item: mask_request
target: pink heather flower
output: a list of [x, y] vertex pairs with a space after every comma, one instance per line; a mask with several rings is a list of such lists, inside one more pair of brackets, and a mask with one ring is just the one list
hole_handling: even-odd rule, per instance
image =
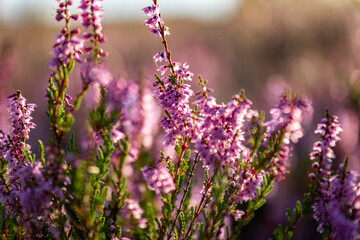
[[266, 128], [266, 137], [263, 141], [263, 144], [267, 144], [268, 139], [275, 134], [279, 134], [283, 133], [283, 137], [279, 154], [271, 159], [270, 164], [268, 168], [272, 173], [277, 181], [284, 179], [283, 175], [287, 172], [286, 168], [288, 165], [287, 160], [290, 154], [291, 149], [289, 146], [290, 142], [296, 143], [303, 135], [303, 130], [301, 126], [302, 120], [305, 115], [311, 110], [311, 104], [308, 99], [295, 97], [296, 98], [290, 97], [285, 94], [280, 98], [280, 102], [274, 107], [269, 111], [272, 116], [272, 120], [263, 123]]
[[340, 123], [337, 116], [333, 116], [327, 115], [326, 118], [323, 118], [316, 128], [315, 133], [321, 135], [321, 140], [314, 143], [313, 151], [310, 155], [310, 159], [315, 160], [313, 159], [318, 159], [318, 164], [316, 168], [321, 178], [321, 182], [322, 190], [326, 192], [328, 181], [328, 177], [331, 173], [331, 169], [332, 161], [335, 157], [335, 155], [332, 149], [336, 144], [336, 142], [340, 139], [338, 135], [342, 130]]
[[154, 137], [158, 131], [159, 127], [159, 125], [158, 125], [161, 113], [160, 109], [156, 103], [152, 93], [150, 89], [148, 88], [144, 88], [142, 92], [141, 101], [141, 106], [142, 126], [141, 133], [140, 133], [142, 141], [143, 146], [147, 149], [150, 149], [152, 146], [154, 141]]
[[71, 108], [74, 106], [69, 102], [73, 99], [72, 98], [70, 95], [66, 94], [65, 93], [64, 103], [65, 101], [65, 106]]
[[[184, 80], [191, 81], [193, 74], [188, 70], [189, 66], [187, 64], [183, 64], [176, 62], [171, 62], [166, 53], [162, 51], [158, 53], [154, 56], [155, 63], [164, 61], [170, 64], [165, 65], [160, 65], [157, 69], [162, 77], [167, 73], [168, 69], [171, 71], [170, 75], [164, 77], [153, 84], [156, 88], [154, 92], [155, 97], [159, 100], [161, 107], [165, 109], [166, 115], [161, 121], [161, 125], [164, 129], [166, 134], [165, 141], [165, 145], [171, 145], [180, 139], [187, 142], [194, 141], [198, 136], [196, 118], [193, 111], [189, 105], [189, 99], [193, 94], [193, 92], [188, 84], [183, 84]], [[164, 21], [160, 18], [159, 7], [158, 5], [153, 5], [142, 9], [143, 13], [149, 16], [145, 23], [153, 34], [164, 37], [170, 33], [167, 27], [163, 25]]]
[[[125, 174], [137, 174], [132, 172], [133, 168], [132, 165], [138, 157], [142, 148], [149, 149], [152, 147], [153, 139], [159, 128], [159, 121], [161, 112], [159, 106], [155, 104], [155, 100], [152, 95], [151, 90], [147, 87], [140, 88], [136, 82], [132, 81], [126, 81], [122, 79], [115, 79], [106, 86], [107, 93], [106, 98], [107, 107], [108, 105], [111, 110], [116, 110], [120, 111], [120, 118], [115, 124], [113, 131], [119, 131], [125, 135], [129, 145], [129, 153], [127, 156], [124, 168], [128, 169]], [[129, 176], [128, 185], [134, 186], [132, 193], [133, 197], [138, 195], [139, 182], [134, 178]], [[112, 156], [113, 163], [114, 162], [118, 161], [120, 152], [114, 152]]]
[[71, 15], [67, 7], [72, 5], [72, 1], [70, 0], [62, 0], [64, 1], [57, 0], [58, 3], [59, 1], [59, 7], [56, 12], [57, 14], [55, 17], [56, 20], [59, 21], [63, 20], [64, 19], [67, 21], [69, 21], [70, 18], [74, 19], [76, 21], [78, 17], [78, 15], [77, 14]]
[[117, 128], [130, 138], [128, 139], [133, 139], [141, 132], [142, 126], [141, 105], [141, 99], [139, 95], [140, 90], [138, 84], [133, 81], [127, 81], [123, 79], [114, 80], [109, 83], [107, 87], [107, 93], [106, 100], [110, 109], [117, 109], [121, 111], [121, 118], [117, 124]]
[[196, 131], [197, 127], [195, 122], [196, 120], [192, 110], [188, 104], [189, 100], [189, 97], [193, 95], [190, 85], [185, 84], [173, 86], [174, 85], [169, 84], [167, 88], [159, 92], [155, 92], [155, 96], [160, 102], [160, 106], [164, 108], [168, 115], [162, 119], [160, 124], [164, 129], [166, 134], [165, 139], [165, 144], [170, 145], [174, 144], [178, 137], [182, 137], [185, 139], [196, 139]]
[[151, 27], [149, 28], [150, 32], [152, 32], [154, 36], [161, 36], [160, 30], [157, 28]]
[[34, 104], [26, 104], [26, 100], [18, 91], [18, 93], [8, 96], [9, 100], [9, 105], [10, 105], [8, 109], [10, 114], [10, 118], [12, 133], [11, 133], [15, 138], [19, 138], [20, 141], [24, 141], [28, 139], [29, 135], [28, 134], [31, 128], [35, 128], [36, 125], [32, 122], [31, 123], [32, 118], [30, 114], [35, 110], [33, 109], [37, 106]]
[[162, 65], [158, 67], [157, 71], [160, 72], [161, 75], [165, 75], [166, 72], [169, 68], [170, 67], [166, 65]]
[[356, 171], [351, 171], [346, 174], [342, 180], [340, 176], [334, 177], [330, 180], [331, 182], [328, 200], [329, 201], [324, 203], [325, 210], [327, 211], [327, 215], [332, 231], [331, 236], [335, 239], [345, 239], [343, 240], [359, 239], [360, 235], [360, 208], [359, 204], [360, 198], [360, 182], [359, 175]]
[[181, 63], [176, 62], [174, 63], [174, 67], [175, 75], [180, 79], [186, 80], [188, 81], [192, 81], [192, 78], [194, 74], [192, 72], [188, 71], [189, 65], [188, 65], [185, 63], [181, 65]]
[[[321, 136], [321, 141], [315, 142], [313, 150], [314, 150], [310, 155], [310, 159], [317, 159], [319, 160], [312, 165], [318, 176], [317, 196], [315, 199], [315, 203], [312, 207], [314, 212], [314, 217], [318, 224], [317, 230], [321, 233], [328, 227], [333, 228], [333, 234], [338, 237], [342, 234], [343, 239], [355, 239], [353, 238], [347, 238], [353, 236], [354, 232], [356, 232], [350, 219], [345, 218], [347, 217], [349, 212], [342, 212], [345, 211], [353, 211], [350, 205], [357, 198], [356, 195], [360, 195], [358, 183], [354, 183], [358, 177], [354, 172], [346, 173], [342, 181], [341, 182], [338, 175], [331, 176], [331, 171], [332, 161], [335, 157], [332, 148], [335, 147], [337, 141], [340, 139], [338, 135], [342, 131], [337, 116], [332, 116], [327, 113], [326, 118], [322, 119], [315, 132]], [[357, 221], [359, 221], [359, 212], [358, 214]], [[337, 224], [337, 227], [332, 223]], [[348, 232], [346, 235], [344, 231]]]
[[244, 135], [243, 128], [245, 119], [247, 114], [250, 109], [252, 103], [248, 99], [244, 99], [236, 95], [230, 103], [218, 105], [213, 97], [203, 98], [195, 102], [198, 103], [201, 121], [199, 119], [199, 128], [201, 133], [196, 142], [195, 147], [200, 154], [200, 156], [204, 161], [204, 165], [215, 167], [218, 162], [224, 167], [226, 164], [233, 165], [242, 156], [242, 152], [245, 148], [244, 145]]
[[238, 221], [240, 218], [241, 220], [241, 218], [245, 213], [244, 211], [236, 209], [237, 210], [235, 210], [232, 212], [230, 213], [233, 215], [235, 219], [235, 221]]
[[54, 192], [59, 190], [54, 188], [49, 180], [45, 179], [43, 174], [44, 170], [43, 165], [38, 161], [33, 162], [25, 156], [24, 151], [30, 152], [30, 146], [24, 142], [29, 138], [29, 130], [35, 127], [35, 124], [31, 122], [32, 118], [30, 115], [33, 111], [35, 106], [34, 104], [26, 104], [25, 98], [21, 96], [20, 92], [9, 96], [9, 108], [11, 124], [11, 133], [7, 135], [0, 131], [0, 150], [3, 157], [8, 163], [8, 167], [6, 180], [1, 182], [0, 187], [0, 202], [4, 205], [6, 213], [17, 218], [18, 223], [24, 226], [26, 230], [26, 237], [30, 237], [33, 234], [38, 237], [42, 237], [43, 228], [46, 226], [45, 222], [50, 223], [51, 221], [48, 217], [52, 197]]
[[263, 178], [265, 174], [265, 171], [256, 172], [255, 169], [249, 169], [244, 171], [240, 172], [240, 174], [235, 176], [234, 179], [234, 183], [230, 185], [232, 185], [236, 188], [231, 198], [231, 201], [235, 203], [243, 203], [249, 200], [255, 200], [257, 195], [257, 190], [261, 185], [262, 181], [263, 183]]
[[270, 111], [272, 118], [273, 119], [265, 123], [267, 130], [268, 135], [280, 130], [285, 130], [285, 135], [286, 135], [284, 140], [287, 144], [291, 142], [297, 143], [298, 139], [303, 136], [303, 130], [301, 127], [302, 118], [303, 118], [305, 114], [311, 110], [311, 103], [308, 99], [302, 98], [292, 98], [284, 94], [280, 99], [279, 104], [273, 107]]
[[[334, 239], [342, 239], [346, 240], [357, 239], [360, 237], [360, 187], [359, 174], [354, 171], [345, 172], [345, 177], [341, 174], [335, 175], [329, 178], [325, 189], [324, 183], [319, 183], [318, 195], [315, 199], [315, 203], [312, 207], [314, 213], [313, 217], [318, 223], [318, 232], [323, 233], [327, 229], [331, 229], [330, 235]], [[341, 167], [339, 172], [342, 171]]]
[[125, 212], [125, 219], [131, 220], [135, 225], [141, 227], [139, 228], [143, 229], [147, 227], [147, 219], [143, 219], [142, 216], [142, 215], [144, 212], [144, 210], [142, 209], [137, 201], [133, 199], [127, 199], [127, 202], [124, 208]]
[[164, 35], [164, 36], [169, 35], [170, 35], [170, 32], [168, 27], [166, 26], [163, 27]]
[[138, 203], [133, 199], [128, 199], [127, 201], [126, 208], [129, 212], [130, 215], [136, 219], [140, 219], [143, 213], [144, 213], [143, 209], [141, 209]]
[[150, 19], [145, 20], [145, 24], [149, 26], [158, 27], [159, 27], [159, 24], [163, 24], [164, 22], [160, 17], [159, 15], [154, 15], [149, 18]]
[[142, 9], [143, 13], [149, 15], [149, 16], [153, 15], [158, 14], [160, 13], [160, 9], [158, 5], [151, 5], [153, 6], [149, 6]]
[[0, 146], [2, 155], [8, 162], [8, 168], [10, 171], [14, 170], [18, 164], [24, 165], [25, 163], [23, 148], [30, 150], [30, 146], [26, 145], [25, 142], [29, 137], [29, 133], [30, 129], [36, 126], [32, 121], [31, 123], [32, 118], [30, 115], [34, 110], [35, 104], [26, 104], [26, 99], [18, 92], [9, 96], [9, 105], [10, 105], [8, 109], [10, 113], [11, 131], [9, 135], [5, 134], [0, 130]]
[[[81, 22], [85, 29], [86, 29], [90, 26], [92, 26], [92, 32], [87, 32], [83, 34], [83, 38], [89, 43], [92, 44], [92, 42], [97, 41], [101, 43], [105, 43], [105, 37], [102, 32], [103, 27], [102, 29], [101, 21], [103, 17], [103, 15], [102, 0], [81, 0], [80, 6], [79, 7], [82, 11], [80, 15], [81, 17]], [[100, 54], [101, 57], [105, 57], [106, 53], [100, 48], [98, 50]], [[93, 47], [88, 46], [90, 47], [85, 48], [88, 53]]]
[[112, 142], [116, 143], [122, 139], [126, 138], [125, 137], [125, 136], [121, 131], [114, 129], [110, 131], [110, 134], [109, 132]]
[[112, 75], [106, 67], [102, 65], [86, 64], [85, 65], [82, 72], [82, 73], [84, 84], [98, 84], [102, 86], [106, 86], [113, 80], [113, 76]]
[[20, 169], [18, 174], [22, 176], [21, 182], [22, 188], [21, 192], [19, 194], [19, 200], [23, 211], [26, 216], [32, 216], [36, 222], [37, 218], [35, 217], [41, 217], [49, 214], [49, 208], [51, 204], [52, 197], [52, 193], [61, 191], [59, 189], [53, 187], [51, 180], [46, 180], [43, 174], [44, 170], [42, 164], [37, 161], [33, 163], [29, 163], [21, 169]]
[[154, 55], [154, 57], [153, 57], [155, 62], [160, 62], [164, 61], [167, 62], [167, 60], [166, 53], [163, 51], [160, 52]]
[[[71, 59], [79, 62], [81, 61], [80, 55], [82, 55], [82, 50], [84, 46], [83, 40], [76, 37], [80, 32], [77, 28], [71, 31], [67, 28], [63, 28], [60, 33], [56, 36], [55, 40], [55, 44], [53, 45], [52, 54], [55, 56], [50, 60], [49, 67], [55, 71], [58, 67], [69, 65]], [[73, 3], [68, 0], [60, 1], [59, 6], [57, 10], [56, 20], [60, 21], [64, 19], [68, 23], [71, 18], [76, 21], [77, 19], [77, 15], [70, 15], [70, 11], [66, 8]]]
[[[149, 16], [149, 18], [143, 22], [148, 26], [150, 31], [156, 36], [161, 36], [162, 33], [165, 36], [170, 34], [170, 33], [167, 27], [161, 25], [165, 23], [164, 22], [160, 17], [160, 9], [158, 5], [151, 5], [153, 6], [146, 7], [142, 9], [143, 13]], [[160, 32], [164, 31], [163, 32], [163, 33]]]
[[178, 137], [182, 137], [185, 139], [196, 139], [196, 131], [197, 127], [195, 122], [196, 118], [192, 110], [189, 105], [189, 99], [193, 94], [193, 92], [188, 84], [179, 84], [179, 81], [172, 82], [171, 77], [165, 77], [161, 79], [161, 83], [157, 81], [154, 85], [158, 88], [156, 88], [154, 93], [155, 97], [159, 100], [160, 105], [166, 112], [168, 115], [161, 120], [161, 125], [164, 129], [166, 134], [165, 141], [165, 145], [170, 145], [174, 143]]
[[154, 167], [145, 167], [141, 169], [141, 170], [146, 181], [149, 189], [155, 191], [157, 195], [161, 192], [167, 194], [175, 190], [175, 185], [174, 181], [167, 168], [158, 164]]

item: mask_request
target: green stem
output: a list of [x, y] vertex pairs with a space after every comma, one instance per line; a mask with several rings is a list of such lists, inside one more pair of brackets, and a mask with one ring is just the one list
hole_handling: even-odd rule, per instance
[[192, 167], [188, 182], [187, 183], [186, 187], [184, 191], [183, 196], [182, 198], [174, 220], [171, 226], [170, 232], [168, 233], [167, 238], [168, 240], [170, 239], [174, 228], [176, 224], [176, 222], [181, 211], [187, 194], [189, 190], [193, 176], [194, 176], [194, 172], [196, 168], [197, 164], [199, 161], [199, 155], [198, 152], [195, 158], [193, 167]]
[[203, 211], [206, 206], [204, 205], [203, 204], [207, 198], [208, 191], [209, 191], [211, 187], [215, 177], [217, 173], [218, 168], [216, 168], [214, 173], [211, 179], [207, 178], [205, 184], [205, 190], [199, 204], [196, 209], [194, 213], [194, 215], [190, 223], [185, 235], [182, 239], [188, 239], [194, 224], [197, 218]]
[[[176, 184], [177, 180], [177, 179], [179, 175], [179, 171], [185, 151], [186, 151], [187, 147], [185, 143], [183, 143], [182, 146], [182, 148], [176, 168], [174, 176], [174, 180]], [[159, 239], [164, 239], [167, 230], [171, 220], [171, 218], [165, 217], [164, 218], [164, 222], [161, 226], [159, 235]], [[176, 188], [172, 193], [171, 196], [170, 205], [171, 203], [171, 213], [173, 212], [174, 208], [174, 204], [173, 204], [178, 194], [178, 192]], [[171, 216], [172, 218], [172, 215]]]

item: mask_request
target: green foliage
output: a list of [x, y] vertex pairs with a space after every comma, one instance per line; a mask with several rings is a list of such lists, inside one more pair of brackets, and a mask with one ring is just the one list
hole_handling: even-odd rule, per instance
[[5, 210], [2, 204], [0, 204], [0, 216], [5, 216], [0, 218], [0, 239], [3, 240], [14, 239], [12, 240], [18, 239], [18, 236], [22, 234], [20, 229], [19, 229], [17, 224], [16, 219], [9, 217], [11, 216], [5, 215]]
[[40, 140], [38, 140], [39, 150], [39, 160], [43, 165], [44, 167], [45, 165], [45, 149], [42, 141]]
[[105, 88], [102, 87], [100, 91], [101, 95], [100, 101], [96, 108], [93, 110], [89, 112], [90, 121], [92, 128], [95, 132], [102, 131], [108, 131], [113, 128], [113, 124], [114, 124], [116, 120], [118, 120], [120, 112], [117, 110], [115, 110], [111, 112], [108, 111], [105, 100], [106, 96], [106, 92]]
[[292, 211], [288, 208], [286, 212], [287, 220], [284, 226], [281, 224], [279, 224], [278, 228], [275, 229], [273, 233], [273, 238], [276, 240], [290, 240], [293, 236], [296, 225], [299, 221], [311, 212], [311, 206], [312, 206], [314, 202], [315, 193], [315, 189], [311, 184], [309, 193], [304, 194], [303, 200], [302, 202], [298, 201], [297, 200], [295, 208]]
[[52, 139], [49, 140], [50, 144], [54, 146], [59, 147], [64, 137], [65, 133], [70, 130], [75, 120], [70, 112], [66, 110], [67, 106], [68, 108], [67, 101], [66, 91], [68, 87], [69, 81], [69, 76], [74, 66], [74, 62], [72, 59], [67, 66], [58, 66], [57, 70], [49, 79], [49, 85], [46, 91], [48, 100], [48, 108], [46, 113], [50, 121], [51, 127]]

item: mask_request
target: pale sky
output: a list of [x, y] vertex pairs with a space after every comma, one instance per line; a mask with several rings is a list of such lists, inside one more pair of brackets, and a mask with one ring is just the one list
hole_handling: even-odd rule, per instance
[[[170, 17], [193, 18], [216, 21], [223, 19], [235, 12], [241, 4], [242, 0], [158, 0], [163, 17], [169, 16]], [[49, 20], [54, 16], [57, 5], [55, 0], [0, 0], [0, 21], [5, 21], [11, 23], [19, 21], [28, 13], [44, 19]], [[104, 21], [126, 20], [127, 21], [142, 19], [143, 16], [140, 10], [144, 7], [149, 5], [153, 2], [150, 0], [104, 0], [103, 3], [105, 13], [104, 17]], [[79, 6], [79, 0], [74, 0], [74, 7]]]

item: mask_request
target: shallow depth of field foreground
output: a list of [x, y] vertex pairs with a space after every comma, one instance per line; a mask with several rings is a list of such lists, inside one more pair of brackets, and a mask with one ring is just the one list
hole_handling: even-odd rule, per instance
[[[39, 22], [30, 22], [29, 28], [18, 25], [13, 28], [0, 24], [0, 108], [0, 234], [0, 239], [105, 239], [113, 240], [142, 239], [299, 239], [360, 240], [360, 161], [359, 155], [360, 71], [360, 10], [357, 3], [350, 1], [339, 4], [314, 1], [305, 8], [292, 1], [243, 1], [236, 15], [208, 24], [186, 18], [183, 23], [167, 21], [167, 12], [162, 10], [162, 1], [150, 0], [139, 12], [143, 17], [141, 29], [135, 23], [119, 26], [121, 35], [117, 34], [117, 25], [113, 22], [106, 31], [102, 0], [54, 0], [57, 6], [52, 13], [56, 34], [48, 50], [52, 55], [44, 64], [41, 48], [34, 50], [30, 45], [47, 45], [54, 33]], [[24, 77], [18, 85], [10, 81], [20, 76]], [[204, 69], [204, 74], [194, 74], [193, 69]], [[40, 73], [45, 74], [41, 79], [31, 79]], [[331, 14], [331, 24], [325, 25]], [[26, 41], [27, 47], [17, 42]]]

